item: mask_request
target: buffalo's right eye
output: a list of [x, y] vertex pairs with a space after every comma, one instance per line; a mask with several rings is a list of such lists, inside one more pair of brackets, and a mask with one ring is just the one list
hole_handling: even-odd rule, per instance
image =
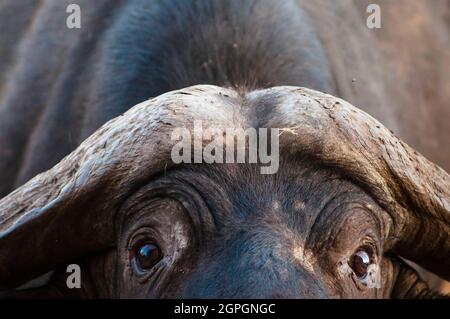
[[368, 270], [369, 267], [372, 262], [371, 250], [365, 247], [361, 247], [354, 253], [350, 259], [349, 264], [352, 269], [356, 275], [357, 277], [362, 278], [366, 277]]
[[156, 244], [152, 243], [146, 243], [139, 246], [138, 247], [135, 254], [136, 262], [139, 269], [144, 271], [150, 269], [156, 265], [162, 258], [162, 252], [160, 248]]

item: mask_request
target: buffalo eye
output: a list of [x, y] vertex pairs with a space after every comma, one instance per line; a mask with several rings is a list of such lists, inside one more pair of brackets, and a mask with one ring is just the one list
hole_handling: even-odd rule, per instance
[[362, 247], [357, 250], [352, 256], [349, 263], [350, 266], [356, 275], [356, 276], [360, 278], [364, 278], [367, 274], [368, 273], [368, 269], [371, 263], [372, 256], [371, 250], [365, 247]]
[[156, 244], [152, 243], [144, 243], [146, 244], [139, 245], [136, 251], [136, 264], [140, 270], [148, 270], [155, 266], [162, 258], [162, 253], [160, 248]]

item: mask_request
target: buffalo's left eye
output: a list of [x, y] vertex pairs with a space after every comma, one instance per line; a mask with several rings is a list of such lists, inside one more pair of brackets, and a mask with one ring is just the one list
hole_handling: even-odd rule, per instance
[[352, 269], [356, 275], [356, 276], [360, 278], [364, 278], [367, 275], [368, 271], [368, 267], [370, 266], [371, 262], [371, 253], [370, 249], [366, 248], [360, 248], [354, 253], [350, 259], [350, 260], [349, 264]]
[[162, 253], [160, 248], [156, 244], [152, 243], [147, 243], [139, 246], [136, 252], [136, 262], [138, 267], [142, 270], [148, 270], [155, 266], [162, 258]]

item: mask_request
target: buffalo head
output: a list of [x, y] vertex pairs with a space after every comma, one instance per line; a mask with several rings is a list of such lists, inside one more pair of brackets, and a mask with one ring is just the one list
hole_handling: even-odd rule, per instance
[[[311, 90], [294, 87], [279, 87], [245, 93], [213, 86], [197, 86], [165, 94], [136, 106], [123, 115], [107, 123], [52, 169], [39, 175], [0, 201], [0, 283], [5, 295], [30, 296], [131, 297], [228, 297], [347, 298], [429, 297], [434, 295], [400, 256], [415, 262], [446, 279], [450, 279], [450, 179], [446, 172], [434, 165], [402, 142], [370, 116], [342, 100]], [[260, 174], [260, 164], [239, 163], [231, 164], [175, 164], [171, 159], [172, 131], [179, 126], [191, 130], [195, 120], [201, 120], [204, 127], [235, 128], [259, 127], [279, 129], [279, 168], [277, 174]], [[66, 289], [65, 265], [78, 263], [82, 270], [82, 289]], [[18, 291], [13, 288], [48, 271], [54, 271], [49, 281], [40, 288]]]

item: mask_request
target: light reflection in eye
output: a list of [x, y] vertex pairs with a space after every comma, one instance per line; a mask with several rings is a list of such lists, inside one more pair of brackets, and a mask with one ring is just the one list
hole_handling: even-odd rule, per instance
[[369, 254], [364, 248], [360, 248], [355, 254], [354, 253], [350, 259], [350, 260], [349, 264], [352, 269], [356, 275], [356, 276], [360, 278], [364, 278], [367, 274], [368, 272], [368, 268], [371, 263], [371, 258]]

